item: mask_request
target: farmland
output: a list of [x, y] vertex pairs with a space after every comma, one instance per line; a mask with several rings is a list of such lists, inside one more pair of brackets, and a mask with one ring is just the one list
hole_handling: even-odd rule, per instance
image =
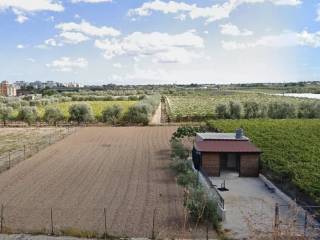
[[220, 104], [226, 104], [231, 101], [242, 103], [249, 101], [259, 103], [264, 106], [270, 103], [275, 102], [286, 102], [292, 104], [297, 107], [300, 103], [305, 102], [316, 102], [315, 100], [305, 99], [301, 99], [279, 96], [270, 95], [262, 93], [254, 93], [234, 91], [214, 91], [208, 92], [210, 91], [198, 91], [193, 93], [189, 93], [180, 95], [167, 95], [166, 98], [167, 111], [169, 116], [172, 121], [178, 121], [182, 119], [187, 121], [196, 120], [201, 120], [215, 117], [215, 108]]
[[40, 152], [36, 155], [0, 175], [0, 204], [4, 204], [4, 215], [5, 227], [11, 231], [39, 231], [46, 232], [50, 231], [50, 209], [52, 208], [55, 233], [68, 234], [79, 231], [104, 232], [104, 208], [106, 209], [107, 229], [108, 233], [116, 236], [151, 237], [153, 216], [155, 220], [155, 233], [160, 237], [177, 236], [182, 227], [184, 218], [183, 203], [183, 192], [176, 184], [173, 172], [169, 169], [170, 157], [169, 139], [176, 128], [172, 127], [159, 127], [145, 128], [133, 127], [131, 128], [82, 128], [72, 135]]
[[[259, 147], [263, 150], [262, 160], [264, 168], [272, 172], [272, 176], [275, 182], [279, 182], [285, 184], [291, 183], [298, 187], [299, 191], [310, 196], [320, 204], [320, 186], [319, 182], [320, 176], [320, 162], [319, 158], [320, 154], [320, 120], [223, 120], [210, 121], [210, 125], [218, 128], [223, 131], [232, 132], [237, 128], [242, 127], [245, 129], [245, 134]], [[298, 192], [291, 192], [292, 195], [299, 194]]]
[[[126, 112], [130, 106], [134, 105], [137, 101], [82, 101], [80, 102], [74, 101], [70, 102], [64, 102], [50, 105], [56, 107], [60, 109], [64, 115], [65, 119], [69, 117], [69, 107], [74, 104], [81, 103], [85, 103], [89, 104], [92, 108], [94, 116], [98, 118], [100, 117], [102, 112], [104, 109], [113, 105], [120, 105], [124, 110]], [[45, 107], [39, 107], [37, 108], [39, 116], [42, 117], [44, 113], [45, 109]]]

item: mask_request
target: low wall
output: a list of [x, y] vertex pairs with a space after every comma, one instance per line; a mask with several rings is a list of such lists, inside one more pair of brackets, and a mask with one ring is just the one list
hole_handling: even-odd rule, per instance
[[213, 199], [216, 203], [217, 201], [217, 212], [219, 216], [222, 221], [225, 221], [226, 217], [226, 210], [222, 204], [220, 204], [220, 198], [217, 193], [218, 190], [213, 186], [211, 186], [206, 178], [201, 172], [201, 171], [196, 170], [192, 164], [192, 167], [193, 171], [197, 174], [198, 178], [199, 181], [204, 188], [209, 198]]

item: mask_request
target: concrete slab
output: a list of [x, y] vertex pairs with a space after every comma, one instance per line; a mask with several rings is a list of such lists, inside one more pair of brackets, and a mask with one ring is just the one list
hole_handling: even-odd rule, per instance
[[237, 239], [248, 238], [250, 234], [258, 231], [267, 233], [272, 231], [274, 225], [275, 213], [275, 208], [276, 204], [279, 204], [281, 225], [292, 221], [294, 217], [296, 220], [296, 224], [300, 231], [303, 231], [305, 213], [303, 210], [288, 206], [288, 201], [275, 192], [273, 193], [266, 187], [264, 182], [259, 178], [240, 178], [238, 173], [225, 172], [219, 177], [209, 178], [218, 189], [223, 183], [229, 191], [220, 191], [221, 194], [225, 201], [226, 219], [223, 224], [224, 228], [230, 230], [231, 236]]

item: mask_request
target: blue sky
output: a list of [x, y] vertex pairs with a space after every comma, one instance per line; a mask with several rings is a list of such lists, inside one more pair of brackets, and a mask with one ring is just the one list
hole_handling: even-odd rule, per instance
[[320, 80], [320, 0], [183, 0], [179, 1], [151, 0], [126, 1], [122, 0], [0, 0], [0, 80], [19, 81], [40, 81], [78, 82], [84, 84], [106, 84], [110, 83], [123, 84], [211, 83], [278, 82]]

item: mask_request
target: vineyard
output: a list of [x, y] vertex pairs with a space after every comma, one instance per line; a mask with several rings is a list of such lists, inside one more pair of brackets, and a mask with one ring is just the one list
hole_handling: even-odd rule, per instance
[[165, 97], [167, 110], [169, 115], [169, 118], [173, 121], [193, 121], [210, 119], [215, 117], [215, 108], [220, 104], [225, 104], [231, 102], [229, 101], [237, 102], [243, 105], [246, 102], [255, 102], [261, 105], [265, 106], [268, 104], [275, 102], [283, 102], [291, 104], [297, 108], [302, 102], [313, 103], [317, 100], [306, 99], [302, 99], [287, 97], [270, 95], [262, 93], [235, 92], [229, 91], [215, 91], [200, 93], [202, 92], [198, 91], [193, 94], [181, 95], [168, 95]]
[[[302, 194], [305, 193], [320, 204], [320, 185], [319, 181], [320, 177], [320, 124], [320, 120], [223, 120], [217, 120], [215, 121], [210, 121], [209, 125], [219, 129], [225, 132], [232, 132], [237, 128], [242, 127], [245, 129], [245, 133], [257, 146], [263, 150], [262, 161], [263, 169], [271, 171], [273, 180], [279, 182], [286, 184], [294, 184]], [[294, 192], [290, 194], [295, 196], [298, 192]]]

